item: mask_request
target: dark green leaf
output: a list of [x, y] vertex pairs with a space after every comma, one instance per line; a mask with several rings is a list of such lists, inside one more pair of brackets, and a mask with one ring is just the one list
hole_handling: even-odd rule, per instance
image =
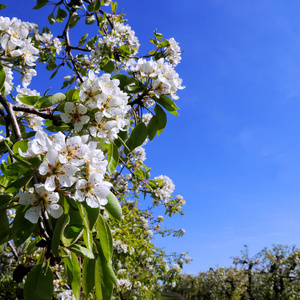
[[101, 214], [97, 222], [97, 237], [100, 241], [100, 245], [102, 249], [105, 259], [109, 262], [111, 262], [113, 250], [113, 242], [111, 232], [109, 226]]
[[74, 295], [77, 298], [75, 299], [80, 299], [81, 280], [81, 276], [80, 267], [77, 256], [76, 257], [75, 253], [72, 253], [72, 272], [72, 288]]
[[24, 206], [20, 206], [16, 211], [16, 215], [12, 224], [12, 233], [14, 242], [16, 247], [19, 247], [30, 235], [33, 231], [34, 228], [36, 224], [34, 224], [27, 220], [24, 216], [27, 209], [28, 208]]
[[7, 205], [12, 198], [14, 196], [11, 194], [0, 194], [0, 209], [1, 209]]
[[108, 165], [107, 167], [109, 172], [112, 174], [117, 167], [119, 159], [119, 155], [117, 146], [112, 143], [111, 143], [108, 148]]
[[152, 141], [156, 134], [158, 129], [158, 125], [157, 118], [156, 116], [153, 116], [150, 121], [147, 127], [148, 132], [148, 136], [151, 141]]
[[74, 28], [79, 20], [80, 20], [80, 18], [77, 13], [73, 13], [71, 17], [69, 22], [69, 26], [70, 28]]
[[119, 79], [120, 81], [120, 82], [119, 86], [121, 90], [124, 90], [124, 87], [134, 82], [134, 78], [121, 74], [117, 74], [111, 77], [114, 79]]
[[98, 36], [94, 36], [94, 37], [88, 40], [86, 44], [86, 48], [89, 50], [91, 50], [94, 46], [98, 38]]
[[59, 252], [58, 250], [61, 238], [60, 238], [62, 233], [65, 215], [62, 215], [56, 222], [54, 229], [53, 235], [51, 243], [51, 248], [53, 252], [56, 257], [59, 257]]
[[63, 225], [62, 224], [61, 239], [62, 243], [67, 247], [68, 247], [73, 244], [81, 237], [83, 233], [84, 227], [82, 224], [76, 225], [74, 225], [70, 224], [70, 217], [69, 215], [65, 215], [65, 217]]
[[[130, 151], [134, 150], [134, 149], [142, 144], [146, 140], [147, 136], [147, 128], [145, 124], [141, 122], [142, 123], [137, 124], [131, 133], [130, 137], [129, 138], [126, 143], [128, 148], [130, 149]], [[125, 146], [124, 151], [126, 155], [129, 153], [129, 152]]]
[[107, 198], [108, 202], [105, 206], [105, 207], [110, 214], [115, 218], [119, 220], [121, 220], [122, 214], [122, 209], [118, 200], [115, 195], [111, 192], [110, 192], [106, 198]]
[[46, 68], [48, 71], [52, 71], [57, 68], [57, 65], [54, 63], [48, 63], [46, 67]]
[[[104, 275], [108, 280], [105, 281], [106, 285], [107, 284], [110, 282], [114, 284], [116, 287], [118, 284], [117, 279], [115, 275], [110, 262], [106, 261], [102, 249], [100, 245], [100, 242], [96, 241], [95, 243], [98, 251], [101, 263], [101, 265]], [[99, 258], [97, 258], [97, 261], [99, 261]], [[105, 279], [104, 277], [103, 279]], [[105, 297], [104, 299], [106, 299]]]
[[86, 41], [88, 34], [87, 32], [85, 35], [83, 35], [79, 41], [79, 46], [83, 45]]
[[104, 72], [108, 73], [112, 73], [115, 67], [113, 62], [111, 61], [110, 61], [102, 68]]
[[31, 179], [33, 174], [33, 171], [32, 174], [28, 175], [29, 172], [22, 177], [18, 179], [6, 187], [6, 192], [9, 193], [13, 193], [17, 192], [20, 188], [24, 187]]
[[57, 12], [56, 19], [57, 22], [62, 23], [63, 21], [67, 16], [67, 12], [59, 7]]
[[88, 295], [95, 285], [95, 263], [96, 263], [95, 259], [84, 258], [83, 260], [82, 273], [82, 286], [85, 297], [87, 300]]
[[32, 9], [36, 10], [41, 8], [45, 6], [49, 1], [47, 0], [37, 0], [37, 5], [33, 7], [35, 8]]
[[[113, 282], [110, 280], [108, 272], [106, 265], [107, 264], [106, 262], [101, 260], [100, 255], [99, 256], [96, 260], [95, 269], [95, 277], [96, 293], [97, 299], [109, 300], [112, 298], [113, 288]], [[100, 287], [99, 284], [99, 280], [100, 282]]]
[[48, 16], [48, 20], [51, 25], [53, 25], [55, 22], [55, 17], [53, 13], [52, 13]]
[[27, 277], [24, 287], [24, 300], [51, 300], [53, 292], [53, 275], [50, 267], [46, 265], [38, 264], [30, 271]]
[[90, 207], [85, 201], [81, 203], [81, 206], [82, 210], [80, 210], [81, 216], [86, 225], [86, 228], [91, 231], [96, 223], [100, 213], [100, 208], [94, 208]]
[[155, 98], [155, 101], [161, 105], [167, 110], [171, 113], [176, 116], [180, 116], [179, 115], [177, 111], [179, 109], [176, 105], [173, 100], [168, 97], [164, 95], [161, 95], [160, 98]]
[[1, 10], [7, 7], [5, 4], [0, 4], [0, 10]]
[[158, 128], [157, 130], [157, 134], [160, 135], [160, 134], [164, 129], [167, 123], [167, 117], [165, 111], [158, 105], [156, 105], [154, 109], [156, 115]]
[[6, 210], [2, 210], [1, 212], [0, 210], [0, 226], [1, 230], [0, 231], [0, 245], [4, 243], [8, 242], [10, 236], [10, 232], [9, 223], [7, 215]]

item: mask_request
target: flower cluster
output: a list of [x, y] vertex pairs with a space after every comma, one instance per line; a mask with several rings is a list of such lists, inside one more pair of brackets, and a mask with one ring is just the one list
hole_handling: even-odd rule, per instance
[[171, 65], [175, 67], [175, 66], [179, 64], [181, 59], [181, 50], [179, 45], [175, 40], [174, 38], [170, 38], [168, 41], [169, 45], [166, 49], [165, 52], [165, 59], [170, 62]]
[[169, 201], [167, 200], [170, 199], [170, 198], [173, 192], [174, 192], [175, 186], [172, 180], [167, 176], [160, 175], [160, 176], [154, 178], [159, 181], [158, 189], [157, 187], [154, 191], [154, 192], [157, 198], [158, 198], [161, 200]]
[[[111, 79], [111, 75], [107, 74], [97, 77], [94, 72], [90, 71], [88, 75], [80, 86], [79, 97], [86, 108], [91, 111], [91, 115], [88, 129], [93, 138], [101, 138], [105, 142], [116, 139], [120, 130], [124, 130], [125, 126], [129, 124], [129, 121], [126, 117], [128, 110], [129, 112], [130, 106], [126, 104], [128, 103], [128, 95], [120, 90], [119, 86], [120, 82], [118, 79]], [[80, 115], [80, 124], [86, 123], [87, 119], [84, 115], [85, 110], [81, 107], [77, 105], [77, 113], [74, 106], [73, 108], [69, 109], [75, 111], [71, 113], [66, 121], [66, 115], [62, 115], [66, 122], [73, 120], [72, 114], [76, 113]]]
[[[11, 68], [12, 64], [6, 61], [10, 61], [12, 62], [16, 59], [20, 59], [24, 67], [23, 70], [23, 74], [22, 83], [25, 88], [30, 84], [32, 77], [36, 75], [36, 71], [31, 67], [35, 67], [35, 62], [38, 58], [39, 51], [33, 44], [31, 40], [28, 36], [31, 31], [37, 26], [33, 23], [23, 22], [16, 18], [12, 18], [4, 17], [0, 16], [0, 43], [3, 50], [1, 57], [1, 64], [7, 67]], [[5, 94], [9, 94], [12, 88], [12, 72], [5, 68], [6, 76], [10, 78], [6, 80]]]
[[[26, 158], [36, 157], [38, 155], [43, 155], [44, 159], [38, 170], [41, 178], [44, 182], [43, 188], [49, 192], [53, 192], [57, 189], [62, 189], [65, 191], [72, 191], [76, 200], [81, 202], [85, 200], [90, 207], [99, 207], [105, 205], [107, 201], [106, 197], [110, 191], [111, 184], [103, 179], [106, 170], [107, 162], [102, 151], [97, 148], [97, 142], [88, 142], [88, 136], [76, 136], [68, 138], [61, 132], [48, 137], [46, 133], [42, 131], [38, 131], [34, 139], [28, 142], [28, 149], [26, 153], [19, 149], [20, 155]], [[38, 203], [47, 204], [49, 200], [42, 202], [38, 199]], [[28, 191], [25, 197], [32, 191]]]
[[182, 83], [182, 79], [180, 79], [178, 73], [174, 70], [172, 65], [171, 65], [162, 58], [156, 61], [152, 60], [152, 59], [148, 61], [144, 58], [140, 58], [137, 62], [133, 63], [130, 68], [131, 71], [137, 74], [137, 77], [143, 80], [146, 79], [151, 79], [150, 84], [150, 90], [159, 98], [160, 94], [169, 95], [176, 100], [179, 98], [176, 94], [178, 89], [183, 89]]
[[[120, 22], [114, 22], [113, 28], [104, 35], [104, 37], [99, 38], [96, 48], [91, 51], [90, 59], [95, 66], [99, 65], [105, 55], [106, 57], [107, 52], [114, 53], [115, 59], [115, 63], [118, 65], [122, 63], [126, 64], [129, 59], [128, 54], [132, 56], [136, 55], [140, 46], [138, 38], [135, 36], [135, 32], [132, 30], [130, 26]], [[126, 46], [126, 50], [121, 48], [122, 46]], [[111, 16], [111, 21], [113, 21], [113, 16]]]

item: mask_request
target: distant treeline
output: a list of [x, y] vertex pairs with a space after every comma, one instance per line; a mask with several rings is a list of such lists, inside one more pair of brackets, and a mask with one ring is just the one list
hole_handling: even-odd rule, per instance
[[233, 266], [224, 268], [222, 267], [211, 269], [206, 272], [199, 272], [198, 276], [193, 276], [189, 274], [181, 274], [178, 282], [175, 287], [166, 287], [164, 289], [181, 294], [184, 298], [192, 300], [223, 300], [228, 299], [233, 300], [274, 300], [285, 300], [300, 299], [300, 250], [295, 247], [276, 245], [270, 250], [266, 248], [253, 257], [249, 256], [247, 245], [241, 253], [241, 257], [233, 257]]

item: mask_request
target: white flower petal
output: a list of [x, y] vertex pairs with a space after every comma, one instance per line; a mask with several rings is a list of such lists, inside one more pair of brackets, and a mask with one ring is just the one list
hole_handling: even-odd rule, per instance
[[63, 209], [60, 205], [56, 204], [51, 204], [47, 205], [46, 209], [52, 217], [57, 219], [58, 218], [63, 214]]
[[32, 223], [37, 223], [38, 220], [40, 215], [41, 215], [41, 207], [39, 206], [33, 206], [35, 207], [30, 207], [26, 212], [24, 216], [24, 217]]
[[53, 176], [51, 176], [47, 178], [45, 182], [45, 189], [48, 191], [54, 191], [56, 186], [55, 185], [55, 177]]
[[20, 195], [19, 202], [22, 205], [29, 205], [38, 199], [38, 198], [35, 194], [27, 192], [26, 190], [25, 192]]

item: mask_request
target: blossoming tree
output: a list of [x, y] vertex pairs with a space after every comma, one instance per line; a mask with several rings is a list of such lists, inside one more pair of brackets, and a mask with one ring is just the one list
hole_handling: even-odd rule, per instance
[[[181, 196], [173, 197], [174, 184], [166, 175], [151, 179], [150, 170], [145, 164], [145, 144], [163, 131], [167, 122], [167, 112], [177, 116], [177, 90], [183, 88], [182, 81], [174, 68], [180, 61], [181, 52], [177, 42], [172, 38], [164, 40], [162, 35], [155, 31], [152, 41], [155, 48], [142, 57], [138, 55], [139, 41], [131, 27], [126, 24], [123, 14], [117, 13], [117, 3], [105, 0], [66, 0], [56, 1], [38, 0], [34, 10], [51, 7], [48, 18], [50, 24], [61, 26], [59, 35], [54, 38], [48, 26], [40, 30], [36, 24], [22, 21], [16, 18], [0, 17], [0, 111], [2, 131], [0, 150], [2, 157], [0, 183], [0, 246], [2, 254], [11, 252], [16, 261], [13, 276], [16, 282], [24, 282], [24, 299], [51, 299], [55, 297], [63, 299], [134, 299], [141, 296], [145, 299], [153, 297], [159, 279], [174, 282], [183, 263], [189, 261], [185, 253], [176, 257], [176, 264], [170, 269], [166, 260], [170, 258], [160, 249], [155, 248], [151, 241], [153, 234], [182, 236], [183, 230], [162, 229], [161, 224], [164, 218], [153, 213], [155, 207], [161, 205], [167, 215], [183, 214], [181, 206], [186, 203]], [[29, 88], [34, 76], [50, 76], [43, 71], [37, 73], [37, 65], [43, 66], [51, 73], [50, 78], [59, 77], [65, 67], [69, 75], [62, 78], [62, 92], [49, 94], [49, 90], [37, 91]], [[79, 38], [73, 28], [89, 26], [86, 30], [95, 34], [88, 38], [88, 32]], [[144, 195], [150, 202], [147, 210], [138, 209], [140, 195]], [[22, 86], [15, 84], [14, 77], [21, 73]]]

